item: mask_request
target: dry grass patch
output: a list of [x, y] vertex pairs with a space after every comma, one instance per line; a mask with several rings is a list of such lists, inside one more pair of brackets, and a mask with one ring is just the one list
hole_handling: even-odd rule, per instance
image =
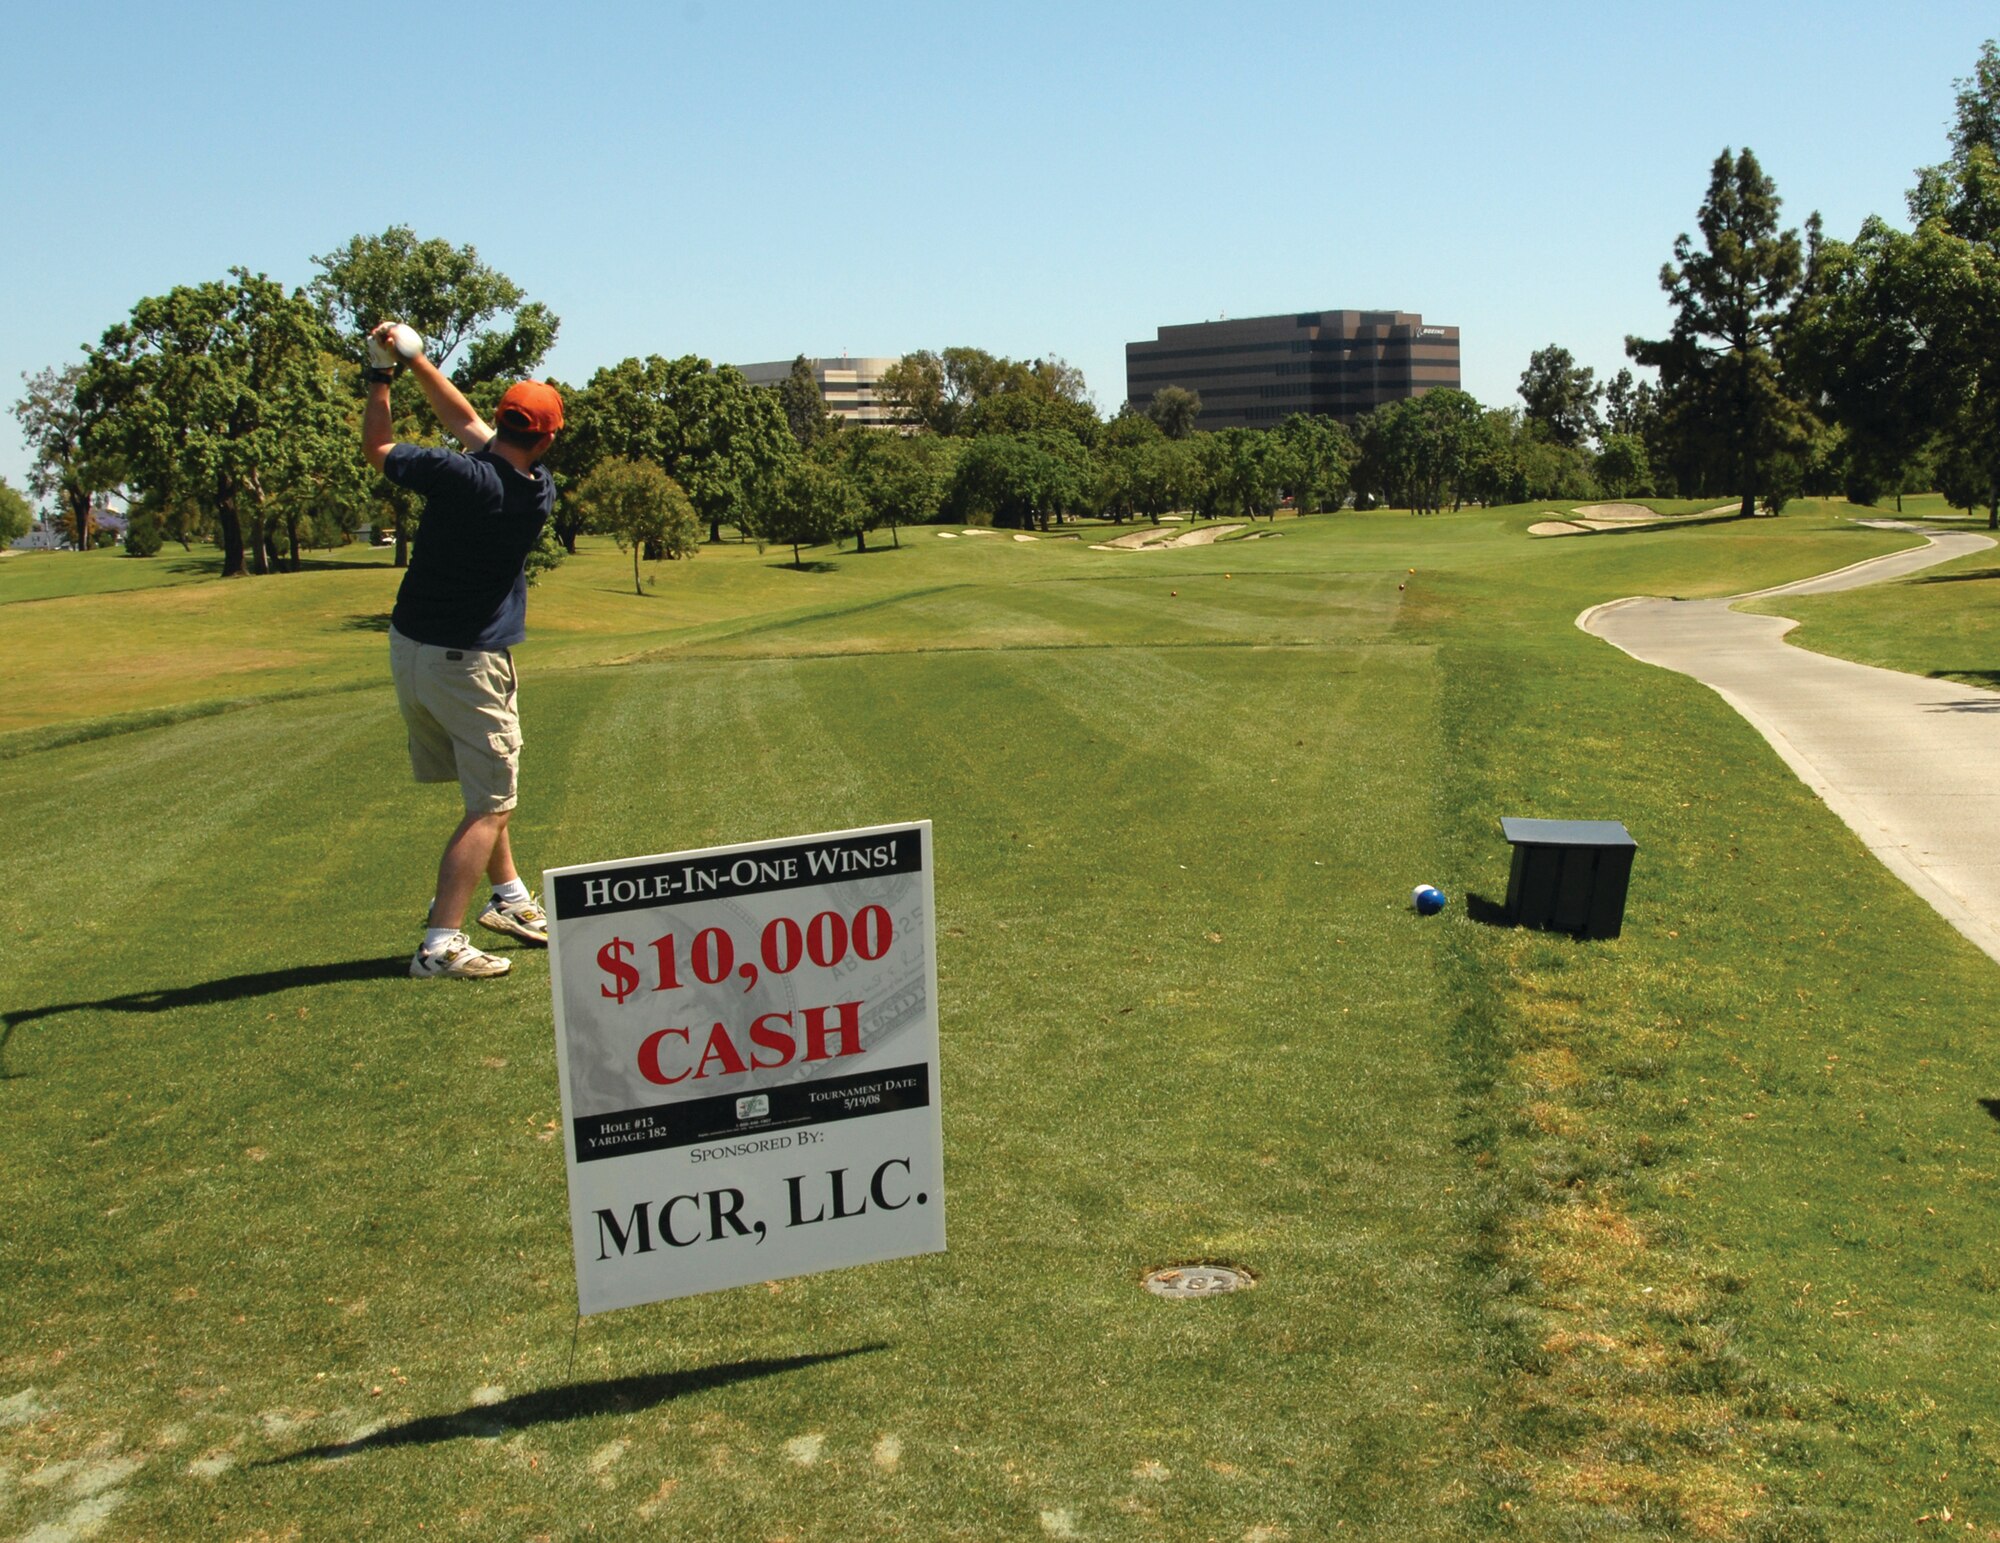
[[1755, 1438], [1758, 1379], [1736, 1353], [1727, 1309], [1738, 1282], [1707, 1269], [1651, 1219], [1643, 1192], [1675, 1174], [1656, 1141], [1630, 1132], [1634, 1103], [1652, 1108], [1664, 1098], [1647, 1075], [1678, 1038], [1661, 1030], [1602, 1021], [1586, 1026], [1574, 995], [1529, 961], [1539, 942], [1522, 939], [1509, 952], [1510, 974], [1490, 1008], [1505, 1047], [1490, 1094], [1500, 1126], [1489, 1163], [1474, 1162], [1499, 1205], [1488, 1257], [1502, 1293], [1489, 1299], [1491, 1316], [1517, 1347], [1490, 1425], [1484, 1469], [1502, 1505], [1531, 1536], [1545, 1526], [1617, 1532], [1635, 1529], [1721, 1539], [1755, 1537], [1772, 1506], [1745, 1457]]

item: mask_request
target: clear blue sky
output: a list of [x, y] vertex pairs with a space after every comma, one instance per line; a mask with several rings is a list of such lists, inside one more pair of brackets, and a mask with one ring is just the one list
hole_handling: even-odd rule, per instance
[[[1559, 341], [1606, 377], [1623, 363], [1622, 338], [1667, 324], [1656, 272], [1692, 219], [1717, 151], [1749, 144], [1775, 179], [1793, 224], [1817, 207], [1841, 236], [1873, 211], [1898, 219], [1914, 167], [1942, 159], [1953, 88], [2000, 20], [1985, 3], [1395, 4], [806, 4], [676, 0], [541, 7], [72, 0], [16, 9], [8, 26], [0, 381], [11, 404], [22, 372], [69, 360], [142, 296], [246, 266], [303, 284], [316, 254], [398, 222], [477, 250], [563, 318], [550, 373], [574, 381], [626, 355], [693, 353], [729, 362], [970, 344], [1018, 357], [1057, 353], [1082, 368], [1102, 409], [1123, 400], [1123, 344], [1165, 323], [1320, 308], [1399, 307], [1463, 329], [1464, 386], [1487, 403], [1509, 403], [1531, 349]], [[11, 414], [0, 421], [0, 475], [21, 486], [28, 460]]]

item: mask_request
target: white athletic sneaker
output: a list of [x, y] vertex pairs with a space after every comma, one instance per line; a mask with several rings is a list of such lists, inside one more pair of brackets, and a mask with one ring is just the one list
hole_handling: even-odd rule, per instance
[[435, 949], [427, 951], [420, 947], [412, 959], [410, 974], [416, 978], [482, 978], [504, 976], [511, 968], [511, 961], [474, 947], [462, 931], [454, 934]]
[[548, 941], [548, 925], [546, 913], [540, 906], [536, 897], [532, 896], [523, 901], [508, 904], [491, 897], [477, 920], [480, 925], [490, 930], [510, 936], [533, 945], [546, 946]]

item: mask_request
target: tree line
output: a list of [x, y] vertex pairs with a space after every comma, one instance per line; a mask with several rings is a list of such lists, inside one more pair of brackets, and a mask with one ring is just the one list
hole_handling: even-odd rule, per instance
[[1749, 148], [1718, 156], [1697, 219], [1701, 242], [1683, 233], [1660, 277], [1676, 317], [1666, 339], [1627, 338], [1629, 357], [1658, 371], [1659, 386], [1640, 416], [1636, 437], [1655, 478], [1691, 492], [1729, 492], [1747, 513], [1780, 511], [1794, 494], [1840, 492], [1862, 505], [1918, 489], [1940, 491], [1956, 508], [1987, 511], [1990, 524], [2000, 527], [2000, 54], [1991, 40], [1983, 45], [1971, 77], [1958, 81], [1947, 161], [1921, 170], [1906, 200], [1913, 230], [1905, 232], [1872, 215], [1852, 241], [1829, 240], [1816, 213], [1801, 232], [1780, 228], [1777, 188]]
[[[1623, 368], [1605, 384], [1557, 344], [1535, 351], [1519, 381], [1520, 406], [1490, 408], [1452, 388], [1386, 404], [1348, 424], [1302, 413], [1266, 429], [1199, 430], [1200, 398], [1176, 386], [1101, 418], [1078, 370], [1055, 356], [1020, 361], [963, 345], [906, 354], [878, 384], [898, 428], [857, 427], [829, 414], [805, 359], [774, 389], [696, 356], [627, 358], [563, 389], [568, 421], [549, 462], [564, 496], [538, 565], [559, 561], [586, 529], [612, 534], [639, 556], [672, 559], [734, 535], [802, 550], [937, 520], [1047, 531], [1074, 519], [1264, 519], [1287, 503], [1302, 512], [1384, 504], [1419, 511], [1544, 499], [1729, 495], [1745, 513], [1779, 511], [1794, 494], [1842, 491], [1861, 504], [1924, 486], [2000, 525], [2000, 55], [1990, 40], [1957, 92], [1947, 160], [1918, 172], [1907, 233], [1871, 216], [1852, 241], [1827, 239], [1816, 214], [1801, 232], [1781, 228], [1777, 188], [1748, 147], [1718, 156], [1695, 221], [1659, 275], [1675, 315], [1668, 337], [1625, 342], [1632, 363], [1657, 374], [1656, 385]], [[245, 270], [141, 300], [74, 364], [33, 374], [14, 409], [35, 457], [28, 490], [60, 515], [78, 546], [89, 546], [94, 500], [114, 491], [129, 501], [128, 551], [213, 538], [229, 575], [299, 566], [302, 548], [340, 544], [361, 524], [391, 528], [401, 564], [420, 506], [368, 469], [355, 450], [365, 332], [389, 317], [417, 327], [433, 360], [486, 412], [509, 380], [536, 372], [557, 338], [559, 318], [467, 248], [397, 226], [312, 259], [316, 277], [295, 290]], [[394, 388], [398, 438], [436, 439], [413, 381]], [[26, 501], [0, 483], [0, 528], [23, 523]]]

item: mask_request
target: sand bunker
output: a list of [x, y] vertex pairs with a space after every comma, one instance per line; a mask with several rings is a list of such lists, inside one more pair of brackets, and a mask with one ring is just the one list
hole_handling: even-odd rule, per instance
[[1169, 545], [1176, 547], [1203, 545], [1212, 543], [1221, 537], [1243, 529], [1241, 524], [1213, 525], [1184, 532], [1174, 537]]
[[1034, 542], [1037, 538], [1030, 534], [1015, 533], [1012, 538], [1016, 542]]
[[1559, 536], [1664, 525], [1708, 519], [1737, 512], [1737, 504], [1726, 504], [1686, 514], [1662, 515], [1635, 503], [1607, 503], [1581, 506], [1566, 516], [1556, 517], [1554, 511], [1549, 512], [1552, 517], [1529, 526], [1529, 534], [1539, 536]]
[[1640, 504], [1614, 502], [1580, 506], [1572, 511], [1572, 518], [1581, 521], [1601, 521], [1618, 523], [1636, 521], [1651, 521], [1661, 517], [1652, 510]]
[[1148, 527], [1126, 533], [1106, 542], [1093, 544], [1092, 550], [1123, 551], [1158, 550], [1210, 544], [1225, 536], [1246, 528], [1241, 524], [1217, 524], [1184, 531], [1176, 531], [1163, 527]]
[[1179, 533], [1162, 527], [1151, 527], [1128, 532], [1103, 543], [1096, 544], [1094, 549], [1105, 550], [1140, 550], [1174, 540]]
[[939, 539], [958, 539], [957, 533], [953, 532], [940, 531], [935, 533]]

